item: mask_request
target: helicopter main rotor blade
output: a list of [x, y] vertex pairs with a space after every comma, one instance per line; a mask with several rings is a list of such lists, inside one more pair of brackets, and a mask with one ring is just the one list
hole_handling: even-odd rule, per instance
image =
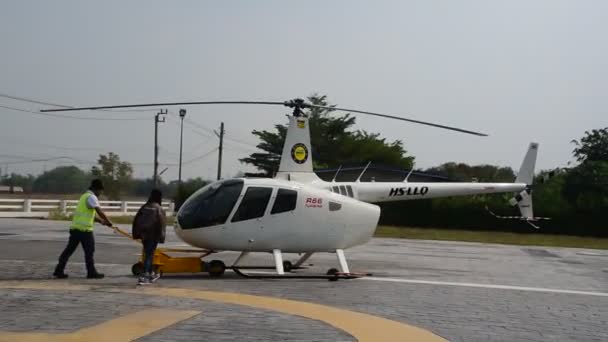
[[480, 136], [487, 136], [487, 134], [472, 131], [454, 127], [417, 120], [379, 113], [337, 107], [325, 106], [321, 106], [308, 103], [301, 99], [296, 99], [284, 102], [270, 101], [203, 101], [181, 102], [150, 103], [140, 104], [120, 105], [85, 107], [72, 107], [40, 110], [40, 112], [57, 112], [68, 111], [91, 110], [97, 110], [140, 107], [153, 107], [183, 105], [216, 105], [227, 104], [279, 105], [294, 108], [294, 115], [304, 108], [315, 108], [333, 110], [356, 113], [381, 117], [409, 122], [465, 133]]
[[279, 105], [284, 106], [285, 102], [252, 101], [251, 101], [202, 101], [197, 102], [178, 102], [156, 103], [137, 104], [125, 105], [98, 106], [94, 107], [74, 107], [54, 109], [44, 109], [39, 112], [53, 112], [70, 111], [89, 110], [112, 109], [123, 108], [146, 107], [172, 106], [177, 105], [203, 105], [226, 104], [245, 104], [268, 105]]
[[444, 129], [451, 130], [474, 135], [481, 136], [489, 136], [486, 134], [454, 127], [437, 124], [423, 121], [390, 115], [379, 113], [370, 112], [351, 109], [340, 108], [338, 107], [322, 106], [310, 104], [306, 104], [305, 107], [311, 108], [315, 108], [333, 110], [348, 112], [363, 114], [381, 117], [398, 120], [420, 124]]

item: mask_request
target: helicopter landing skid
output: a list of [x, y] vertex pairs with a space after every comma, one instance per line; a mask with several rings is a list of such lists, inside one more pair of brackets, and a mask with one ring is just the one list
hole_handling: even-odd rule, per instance
[[239, 267], [232, 267], [232, 270], [238, 275], [245, 278], [254, 279], [325, 279], [329, 281], [336, 281], [340, 279], [354, 279], [361, 278], [367, 276], [371, 276], [371, 273], [352, 273], [332, 272], [325, 275], [320, 274], [316, 275], [292, 274], [281, 275], [275, 274], [250, 274], [242, 272]]

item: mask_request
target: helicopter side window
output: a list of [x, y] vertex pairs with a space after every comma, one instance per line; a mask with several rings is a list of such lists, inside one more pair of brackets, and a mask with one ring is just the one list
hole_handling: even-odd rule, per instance
[[179, 224], [182, 229], [190, 229], [206, 227], [222, 224], [224, 224], [237, 201], [243, 187], [243, 180], [232, 180], [219, 183], [215, 183], [204, 187], [191, 196], [182, 206], [178, 212], [177, 219]]
[[276, 214], [291, 211], [296, 208], [297, 198], [297, 191], [285, 189], [278, 189], [277, 195], [273, 206], [270, 214]]
[[233, 217], [231, 222], [237, 222], [257, 218], [264, 216], [264, 214], [272, 193], [272, 188], [260, 187], [249, 187], [246, 192], [241, 202], [239, 207]]
[[345, 196], [349, 195], [347, 193], [346, 187], [343, 185], [341, 185], [339, 186], [340, 192], [341, 195]]
[[332, 211], [337, 211], [341, 209], [342, 205], [340, 203], [332, 202], [330, 200], [329, 205], [329, 210]]
[[346, 189], [349, 197], [354, 198], [354, 194], [351, 186], [347, 184]]

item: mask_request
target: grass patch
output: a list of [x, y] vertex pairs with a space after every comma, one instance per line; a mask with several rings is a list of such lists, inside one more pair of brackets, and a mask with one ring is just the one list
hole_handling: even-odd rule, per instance
[[54, 209], [50, 211], [49, 210], [49, 214], [48, 219], [53, 220], [62, 221], [66, 221], [71, 220], [71, 215], [65, 214], [67, 213], [63, 213], [58, 209]]
[[563, 235], [537, 234], [524, 234], [503, 232], [487, 231], [474, 231], [450, 229], [379, 226], [375, 233], [375, 237], [399, 238], [433, 240], [459, 241], [489, 243], [516, 245], [527, 245], [582, 248], [599, 249], [608, 249], [608, 238], [603, 238], [583, 237]]

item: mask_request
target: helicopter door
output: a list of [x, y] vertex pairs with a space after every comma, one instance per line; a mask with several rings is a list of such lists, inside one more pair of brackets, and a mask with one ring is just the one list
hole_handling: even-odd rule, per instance
[[292, 241], [292, 244], [297, 246], [303, 243], [301, 242], [306, 240], [307, 231], [296, 228], [308, 220], [301, 220], [303, 216], [296, 214], [296, 209], [298, 205], [298, 199], [299, 195], [297, 190], [282, 188], [277, 188], [267, 216], [264, 221], [265, 224], [260, 234], [268, 244], [262, 246], [270, 250], [276, 244], [284, 245], [285, 251], [292, 249], [293, 246], [286, 245], [287, 241]]
[[273, 188], [263, 187], [248, 187], [242, 200], [237, 210], [233, 216], [231, 222], [237, 222], [259, 218], [263, 217], [264, 215], [272, 193]]
[[293, 190], [279, 188], [272, 208], [270, 214], [273, 215], [294, 211], [296, 207], [297, 201], [297, 191]]

